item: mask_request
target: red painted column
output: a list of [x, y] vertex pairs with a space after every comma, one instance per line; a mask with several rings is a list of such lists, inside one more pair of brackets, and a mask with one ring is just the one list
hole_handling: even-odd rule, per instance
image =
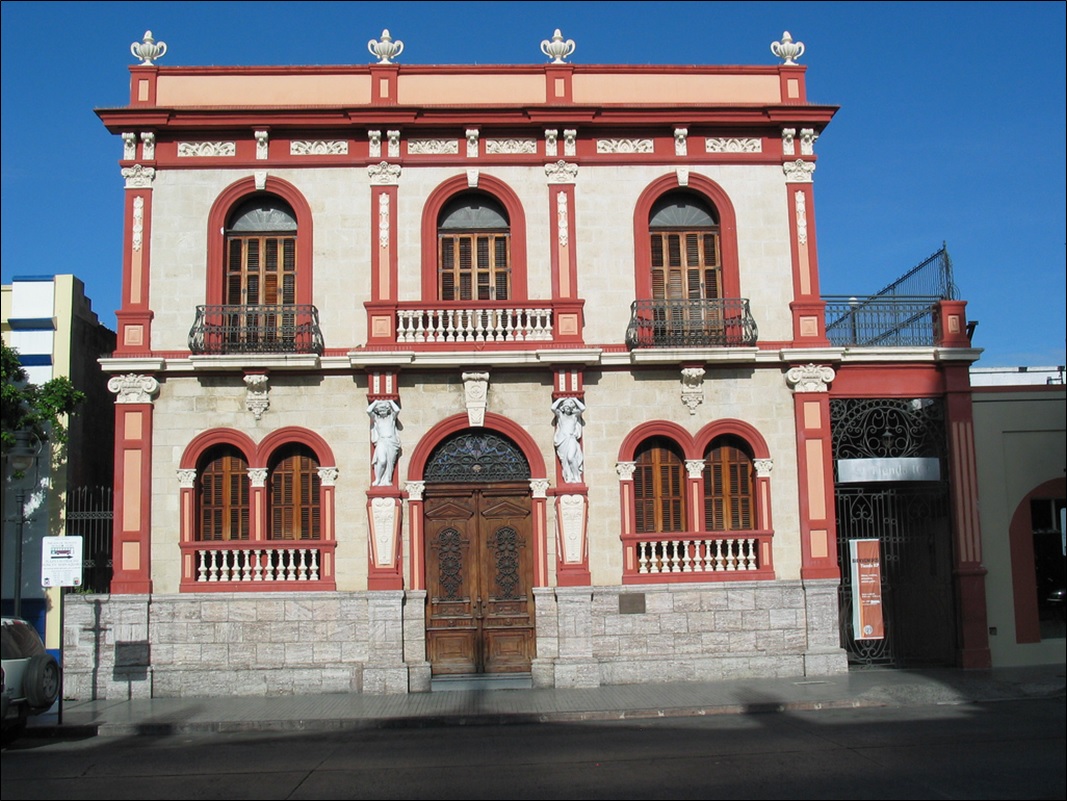
[[835, 376], [833, 369], [827, 366], [810, 364], [791, 368], [785, 376], [794, 389], [794, 410], [796, 423], [798, 484], [802, 557], [801, 577], [805, 579], [840, 579], [837, 555], [833, 470], [832, 437], [830, 420], [828, 386]]
[[946, 391], [946, 420], [949, 450], [949, 478], [953, 505], [952, 524], [954, 545], [959, 631], [959, 661], [962, 668], [987, 668], [991, 666], [985, 588], [986, 569], [982, 563], [982, 553], [978, 503], [977, 470], [975, 454], [973, 412], [969, 374], [969, 362], [945, 367]]
[[[123, 271], [121, 307], [116, 313], [118, 331], [115, 356], [124, 356], [149, 353], [151, 349], [151, 323], [153, 315], [149, 305], [150, 248], [151, 237], [152, 185], [155, 174], [154, 167], [124, 159], [122, 174], [125, 179], [125, 230], [123, 248]], [[127, 150], [131, 150], [130, 141], [134, 142], [132, 146], [133, 154], [127, 152], [127, 157], [136, 154], [136, 140], [127, 140]], [[149, 148], [142, 142], [142, 153]], [[154, 159], [154, 139], [153, 141], [151, 153]]]
[[398, 164], [383, 161], [370, 167], [371, 179], [371, 228], [372, 236], [371, 259], [371, 299], [365, 303], [368, 313], [368, 344], [380, 344], [391, 345], [396, 343], [397, 271], [397, 218], [398, 182], [401, 170]]
[[820, 296], [817, 249], [816, 245], [812, 175], [815, 168], [813, 148], [816, 135], [813, 129], [801, 129], [783, 128], [782, 145], [783, 169], [786, 175], [786, 195], [787, 217], [789, 224], [792, 268], [793, 300], [790, 305], [793, 316], [793, 338], [795, 346], [826, 346], [824, 303]]
[[578, 280], [574, 206], [577, 165], [560, 160], [546, 168], [548, 172], [549, 218], [555, 221], [550, 252], [552, 275], [553, 340], [558, 343], [580, 343], [583, 339], [583, 304], [578, 295]]
[[116, 396], [113, 556], [114, 569], [110, 589], [112, 594], [151, 594], [151, 508], [153, 396], [159, 391], [159, 382], [151, 376], [129, 374], [110, 378], [108, 387]]

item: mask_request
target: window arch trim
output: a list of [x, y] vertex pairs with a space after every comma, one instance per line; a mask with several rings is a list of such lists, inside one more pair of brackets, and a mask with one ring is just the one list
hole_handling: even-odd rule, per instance
[[653, 294], [652, 287], [651, 240], [650, 217], [653, 205], [665, 195], [680, 190], [686, 190], [701, 197], [717, 211], [719, 218], [720, 251], [722, 263], [722, 290], [724, 298], [737, 298], [741, 297], [735, 210], [727, 194], [716, 182], [691, 171], [687, 187], [679, 186], [677, 174], [666, 175], [650, 183], [640, 195], [634, 209], [635, 298], [651, 298]]
[[511, 255], [511, 282], [512, 296], [509, 300], [522, 302], [528, 300], [527, 273], [526, 223], [522, 205], [516, 193], [504, 182], [490, 175], [480, 174], [476, 188], [470, 186], [466, 174], [445, 180], [432, 191], [424, 204], [422, 220], [422, 301], [435, 301], [437, 296], [438, 250], [437, 246], [439, 217], [446, 206], [459, 195], [472, 190], [491, 197], [505, 209], [510, 223]]
[[311, 305], [313, 301], [313, 224], [310, 204], [293, 184], [269, 175], [262, 190], [258, 189], [254, 177], [247, 177], [228, 186], [218, 195], [209, 212], [207, 230], [207, 280], [205, 299], [206, 305], [222, 305], [224, 301], [224, 272], [226, 228], [230, 215], [244, 202], [254, 195], [263, 193], [275, 195], [286, 202], [295, 213], [297, 225], [296, 263], [297, 267], [295, 304]]

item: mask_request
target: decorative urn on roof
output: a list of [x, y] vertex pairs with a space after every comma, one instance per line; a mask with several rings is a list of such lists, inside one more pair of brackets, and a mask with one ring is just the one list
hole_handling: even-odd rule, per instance
[[378, 58], [380, 64], [388, 64], [402, 53], [404, 46], [403, 42], [399, 40], [394, 41], [391, 37], [389, 30], [386, 29], [382, 32], [380, 41], [372, 39], [368, 43], [368, 49], [370, 53]]
[[154, 60], [161, 58], [167, 52], [167, 47], [166, 43], [161, 41], [157, 43], [154, 39], [150, 30], [145, 32], [144, 37], [142, 42], [133, 42], [131, 45], [131, 51], [132, 55], [141, 60], [141, 64], [145, 66], [152, 66]]
[[564, 63], [564, 59], [572, 55], [576, 48], [576, 45], [573, 39], [564, 40], [560, 29], [555, 29], [553, 36], [551, 40], [543, 40], [541, 43], [541, 51], [547, 56], [552, 59], [552, 63], [560, 64]]

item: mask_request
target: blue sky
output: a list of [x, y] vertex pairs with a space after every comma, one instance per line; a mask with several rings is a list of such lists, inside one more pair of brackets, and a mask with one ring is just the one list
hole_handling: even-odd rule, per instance
[[101, 320], [112, 328], [120, 294], [122, 216], [121, 141], [107, 133], [92, 109], [127, 103], [131, 44], [149, 29], [170, 48], [160, 65], [307, 64], [371, 64], [365, 43], [387, 29], [405, 44], [400, 64], [543, 63], [540, 45], [557, 27], [578, 45], [571, 63], [776, 64], [768, 46], [786, 30], [805, 45], [809, 101], [841, 108], [816, 145], [815, 210], [823, 293], [870, 295], [947, 243], [969, 319], [979, 321], [974, 344], [986, 350], [978, 366], [1063, 365], [1065, 360], [1065, 121], [1064, 32], [1065, 2], [300, 2], [5, 2], [0, 7], [2, 214], [0, 265], [4, 284], [14, 276], [72, 272], [81, 278]]

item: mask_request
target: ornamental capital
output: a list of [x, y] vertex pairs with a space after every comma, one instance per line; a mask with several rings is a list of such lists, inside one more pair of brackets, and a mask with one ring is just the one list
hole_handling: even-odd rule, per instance
[[685, 466], [688, 478], [693, 479], [699, 479], [702, 475], [706, 464], [704, 460], [685, 460]]
[[261, 488], [266, 486], [268, 475], [268, 468], [250, 468], [246, 471], [249, 477], [250, 487]]
[[531, 494], [533, 498], [546, 498], [550, 484], [549, 479], [545, 478], [530, 479]]
[[625, 462], [621, 461], [616, 463], [615, 469], [620, 481], [628, 481], [633, 479], [633, 476], [636, 469], [636, 462]]
[[409, 501], [414, 501], [418, 502], [423, 500], [423, 494], [425, 490], [425, 481], [409, 481], [405, 485]]
[[786, 380], [793, 388], [794, 392], [824, 393], [828, 391], [828, 385], [835, 379], [835, 372], [830, 366], [809, 364], [790, 368], [786, 374]]
[[194, 489], [197, 476], [197, 471], [194, 469], [179, 469], [177, 472], [179, 487], [183, 489]]
[[153, 167], [146, 167], [140, 164], [136, 164], [131, 167], [122, 168], [121, 174], [125, 181], [125, 188], [129, 189], [150, 188], [154, 179], [156, 171]]
[[578, 165], [573, 163], [569, 163], [561, 159], [552, 164], [546, 164], [544, 170], [550, 184], [571, 184], [576, 183], [578, 171]]
[[786, 177], [787, 182], [792, 183], [811, 183], [813, 179], [812, 175], [815, 169], [815, 163], [799, 159], [789, 162], [783, 163], [783, 171]]
[[335, 486], [339, 475], [339, 470], [335, 467], [320, 467], [318, 470], [318, 476], [320, 480], [321, 486], [327, 487], [331, 487]]
[[758, 478], [764, 478], [769, 477], [773, 468], [773, 460], [768, 458], [769, 459], [754, 459], [753, 464]]
[[134, 374], [129, 374], [121, 376], [115, 376], [110, 379], [107, 384], [109, 391], [117, 395], [116, 404], [149, 404], [153, 402], [152, 396], [158, 393], [160, 386], [158, 381], [152, 376]]
[[402, 169], [400, 165], [383, 161], [376, 165], [368, 165], [367, 171], [372, 185], [397, 185], [401, 175]]

